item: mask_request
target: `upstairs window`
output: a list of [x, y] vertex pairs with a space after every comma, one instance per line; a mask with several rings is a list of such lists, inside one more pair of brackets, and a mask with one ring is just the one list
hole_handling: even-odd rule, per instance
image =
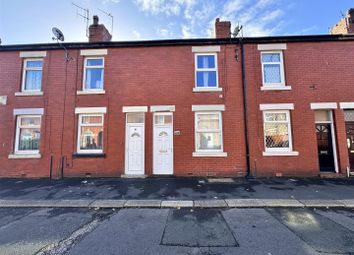
[[201, 54], [196, 54], [195, 57], [195, 70], [196, 84], [196, 88], [217, 88], [218, 86], [217, 63], [217, 55], [213, 53], [203, 53]]
[[262, 74], [262, 76], [263, 86], [268, 87], [278, 87], [285, 86], [284, 74], [283, 57], [283, 56], [281, 51], [278, 51], [274, 52], [261, 52]]
[[78, 146], [77, 151], [80, 153], [103, 153], [103, 132], [104, 114], [79, 114], [78, 137]]
[[104, 58], [102, 57], [96, 57], [94, 58], [85, 58], [84, 65], [84, 81], [83, 90], [97, 91], [101, 91], [103, 90], [104, 78]]
[[21, 116], [17, 116], [16, 142], [15, 147], [15, 153], [18, 154], [39, 154], [40, 138], [41, 115], [23, 115]]
[[25, 92], [32, 92], [41, 91], [42, 76], [43, 60], [41, 59], [25, 59], [24, 62], [23, 78], [22, 87], [22, 91]]
[[291, 131], [290, 120], [290, 115], [289, 111], [266, 111], [263, 113], [264, 119], [264, 130], [265, 150], [268, 152], [273, 152], [292, 151]]

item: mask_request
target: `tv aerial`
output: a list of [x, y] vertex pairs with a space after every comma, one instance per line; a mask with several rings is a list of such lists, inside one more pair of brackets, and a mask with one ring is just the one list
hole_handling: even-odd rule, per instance
[[52, 30], [54, 37], [52, 37], [52, 40], [56, 40], [60, 47], [62, 47], [65, 51], [65, 61], [68, 62], [74, 59], [71, 57], [69, 58], [67, 49], [66, 48], [61, 42], [64, 42], [64, 35], [61, 31], [61, 30], [55, 27], [53, 27]]

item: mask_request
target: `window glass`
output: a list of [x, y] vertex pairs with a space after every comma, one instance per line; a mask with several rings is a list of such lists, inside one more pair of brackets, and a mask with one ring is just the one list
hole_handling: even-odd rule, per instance
[[103, 146], [103, 115], [80, 115], [79, 120], [80, 120], [79, 125], [79, 151], [88, 152], [92, 151], [97, 152], [102, 152]]
[[197, 71], [197, 87], [215, 87], [217, 86], [216, 75], [216, 71]]
[[201, 150], [221, 150], [221, 138], [220, 133], [208, 133], [204, 132], [202, 133], [198, 133], [197, 140], [198, 148], [196, 149]]
[[331, 121], [331, 114], [330, 114], [331, 112], [327, 110], [316, 110], [315, 113], [315, 120], [316, 122], [327, 121]]
[[35, 150], [39, 150], [40, 136], [40, 129], [38, 128], [20, 128], [19, 141], [19, 143], [18, 150], [22, 151], [31, 150], [29, 151]]
[[201, 114], [199, 115], [198, 116], [198, 120], [197, 125], [198, 123], [198, 129], [219, 129], [219, 115], [217, 114]]
[[159, 125], [166, 124], [172, 124], [172, 115], [155, 115], [155, 124], [161, 124]]
[[18, 152], [23, 152], [21, 153], [29, 152], [38, 153], [39, 148], [40, 144], [40, 131], [41, 117], [39, 116], [18, 116], [17, 127], [17, 133], [18, 141], [17, 139], [16, 150]]
[[265, 83], [281, 83], [281, 75], [280, 64], [264, 64], [264, 79]]
[[103, 66], [104, 62], [103, 58], [89, 58], [85, 59], [86, 63], [85, 68], [85, 74], [84, 89], [89, 90], [102, 90], [103, 88], [103, 82], [104, 70]]
[[200, 68], [215, 68], [215, 56], [213, 55], [198, 55], [197, 58], [197, 67]]
[[87, 59], [87, 66], [102, 66], [103, 64], [103, 59]]
[[100, 127], [90, 126], [88, 127], [81, 127], [80, 145], [80, 149], [83, 150], [102, 150], [103, 132], [103, 127], [99, 126]]
[[86, 72], [86, 89], [103, 89], [103, 69], [87, 69]]
[[290, 138], [289, 133], [290, 123], [288, 118], [288, 114], [285, 112], [281, 112], [279, 113], [264, 113], [264, 125], [265, 145], [266, 149], [279, 149], [283, 148], [288, 149], [290, 148]]
[[221, 113], [196, 113], [196, 151], [222, 151], [222, 140], [221, 119]]
[[26, 63], [27, 68], [42, 68], [42, 63], [44, 63], [40, 60], [28, 60]]
[[262, 53], [262, 62], [280, 62], [280, 53]]
[[353, 121], [354, 123], [354, 110], [345, 110], [344, 113], [345, 121]]
[[23, 85], [23, 90], [26, 91], [40, 91], [41, 89], [42, 73], [42, 69], [43, 61], [41, 60], [25, 60], [24, 75], [23, 80], [24, 78]]
[[144, 123], [144, 114], [142, 113], [127, 113], [127, 122], [130, 123]]

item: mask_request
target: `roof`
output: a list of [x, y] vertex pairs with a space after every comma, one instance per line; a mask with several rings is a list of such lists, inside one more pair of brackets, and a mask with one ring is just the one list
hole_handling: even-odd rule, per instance
[[[32, 44], [24, 44], [0, 45], [0, 51], [20, 51], [43, 50], [51, 50], [60, 49], [63, 46], [68, 49], [84, 49], [107, 48], [136, 47], [145, 47], [168, 46], [204, 45], [213, 45], [232, 44], [239, 43], [241, 39], [239, 38], [205, 38], [201, 39], [180, 39], [158, 40], [123, 41], [97, 42], [93, 43], [85, 42], [73, 42], [61, 43], [61, 47], [58, 43]], [[311, 42], [317, 42], [354, 41], [354, 35], [329, 35], [305, 35], [283, 36], [261, 37], [246, 37], [242, 39], [244, 44], [265, 43]]]

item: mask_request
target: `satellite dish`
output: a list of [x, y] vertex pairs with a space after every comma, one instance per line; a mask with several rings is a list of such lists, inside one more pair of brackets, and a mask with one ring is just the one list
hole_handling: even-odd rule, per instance
[[234, 37], [237, 37], [239, 33], [242, 29], [242, 24], [241, 27], [238, 23], [238, 26], [237, 24], [232, 34]]
[[56, 38], [52, 38], [60, 41], [64, 41], [64, 36], [63, 34], [58, 28], [54, 27], [53, 26], [52, 31], [55, 37]]

